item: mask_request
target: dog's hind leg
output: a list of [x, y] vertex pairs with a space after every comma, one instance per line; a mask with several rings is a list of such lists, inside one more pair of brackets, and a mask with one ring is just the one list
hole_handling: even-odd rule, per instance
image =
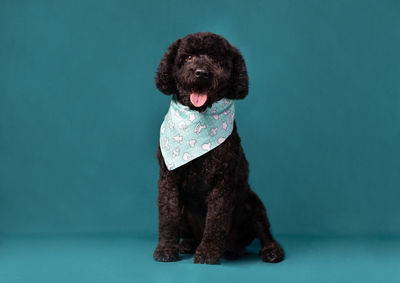
[[261, 249], [259, 254], [263, 261], [268, 262], [274, 263], [282, 261], [284, 258], [284, 252], [278, 243], [273, 237], [270, 231], [270, 225], [267, 216], [265, 208], [263, 204], [259, 198], [253, 191], [249, 190], [249, 193], [247, 203], [252, 209], [252, 222], [255, 233], [256, 231], [256, 236], [260, 239], [261, 245]]

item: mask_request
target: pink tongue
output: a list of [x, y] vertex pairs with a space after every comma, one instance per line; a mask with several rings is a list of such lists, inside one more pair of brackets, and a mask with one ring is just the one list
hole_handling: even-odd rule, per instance
[[196, 107], [200, 107], [205, 104], [205, 103], [207, 99], [207, 94], [205, 93], [191, 93], [190, 96], [190, 100], [192, 104]]

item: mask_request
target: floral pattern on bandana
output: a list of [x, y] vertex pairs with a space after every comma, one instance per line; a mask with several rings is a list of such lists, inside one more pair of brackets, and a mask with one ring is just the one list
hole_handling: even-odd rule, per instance
[[165, 117], [160, 129], [160, 148], [168, 170], [173, 170], [195, 159], [222, 144], [232, 132], [233, 128], [235, 111], [233, 100], [224, 99], [217, 101], [203, 112], [192, 110], [187, 106], [180, 104], [173, 96], [169, 110]]

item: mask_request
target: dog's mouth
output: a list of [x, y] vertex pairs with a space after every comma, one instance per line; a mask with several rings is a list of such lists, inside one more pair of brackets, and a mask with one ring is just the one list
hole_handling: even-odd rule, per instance
[[193, 106], [198, 107], [202, 107], [206, 102], [208, 97], [206, 92], [192, 92], [190, 95], [190, 100], [193, 105]]

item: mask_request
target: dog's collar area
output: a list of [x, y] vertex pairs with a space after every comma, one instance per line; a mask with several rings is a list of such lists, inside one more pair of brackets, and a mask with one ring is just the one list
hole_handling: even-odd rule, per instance
[[225, 111], [225, 108], [229, 108], [233, 103], [234, 105], [234, 101], [229, 99], [224, 98], [218, 101], [214, 102], [211, 106], [212, 107], [208, 107], [203, 110], [192, 109], [188, 106], [180, 103], [175, 95], [173, 95], [171, 100], [170, 103], [170, 107], [175, 107], [173, 108], [180, 110], [178, 111], [186, 112], [190, 111], [194, 113], [198, 113], [202, 115], [211, 115], [218, 111]]
[[224, 98], [212, 104], [211, 107], [202, 112], [192, 110], [187, 106], [183, 105], [177, 101], [175, 95], [171, 101], [169, 109], [160, 128], [160, 146], [162, 154], [168, 170], [173, 170], [193, 160], [215, 148], [224, 142], [228, 136], [232, 133], [235, 113], [234, 101]]

